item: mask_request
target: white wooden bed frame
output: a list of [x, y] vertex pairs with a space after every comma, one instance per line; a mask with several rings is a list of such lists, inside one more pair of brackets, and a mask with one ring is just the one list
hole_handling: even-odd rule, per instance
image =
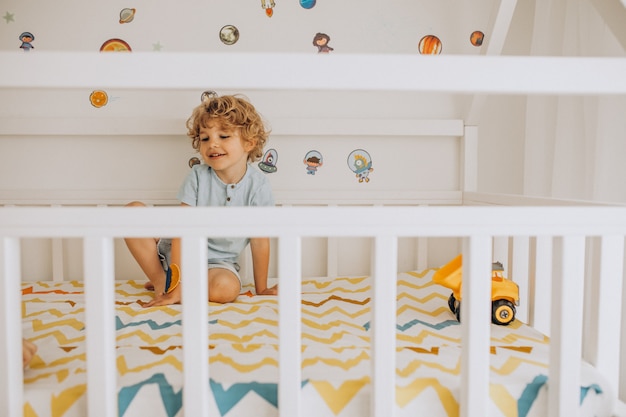
[[[10, 416], [22, 415], [23, 389], [20, 353], [20, 239], [32, 237], [83, 238], [86, 293], [88, 388], [88, 410], [89, 416], [111, 417], [117, 414], [113, 287], [113, 239], [129, 235], [140, 236], [174, 235], [183, 237], [185, 278], [183, 312], [185, 415], [208, 416], [209, 368], [196, 366], [208, 362], [206, 317], [207, 313], [204, 257], [206, 234], [211, 233], [234, 236], [262, 235], [278, 238], [280, 350], [279, 412], [281, 416], [301, 416], [300, 383], [300, 338], [300, 314], [301, 239], [308, 237], [370, 236], [374, 241], [373, 261], [372, 416], [394, 416], [395, 287], [383, 281], [397, 274], [397, 242], [399, 237], [459, 237], [463, 239], [464, 266], [463, 341], [460, 416], [488, 416], [489, 316], [489, 279], [494, 244], [498, 252], [507, 236], [521, 249], [513, 251], [513, 263], [527, 272], [536, 279], [520, 284], [529, 301], [525, 315], [531, 325], [548, 330], [551, 336], [549, 416], [577, 416], [581, 357], [593, 364], [614, 387], [615, 415], [623, 414], [624, 374], [615, 364], [625, 361], [622, 316], [624, 241], [626, 234], [626, 207], [589, 206], [525, 207], [472, 206], [496, 202], [476, 192], [476, 128], [464, 125], [463, 187], [458, 203], [469, 204], [461, 207], [289, 207], [259, 208], [250, 216], [247, 208], [200, 208], [183, 212], [171, 206], [130, 210], [114, 207], [5, 207], [0, 210], [1, 349], [0, 414]], [[317, 90], [446, 92], [476, 94], [572, 94], [593, 95], [626, 94], [626, 58], [487, 57], [465, 56], [334, 55], [325, 57], [293, 54], [146, 54], [38, 53], [19, 60], [11, 53], [0, 53], [0, 88], [74, 88], [183, 89], [203, 90], [209, 78], [213, 88], [235, 90]], [[268, 66], [275, 69], [259, 81], [255, 69]], [[509, 204], [535, 204], [539, 201], [510, 198]], [[3, 127], [5, 135], [18, 130], [20, 123]], [[218, 213], [221, 222], [198, 227]], [[284, 205], [303, 201], [279, 196]], [[26, 201], [6, 199], [1, 204], [20, 204]], [[229, 62], [228, 67], [212, 66], [211, 62]], [[591, 309], [583, 305], [591, 290]], [[586, 271], [593, 269], [594, 280], [586, 280]], [[430, 204], [429, 198], [416, 198], [417, 203]], [[332, 71], [333, 77], [311, 76]], [[434, 120], [421, 126], [435, 126]]]

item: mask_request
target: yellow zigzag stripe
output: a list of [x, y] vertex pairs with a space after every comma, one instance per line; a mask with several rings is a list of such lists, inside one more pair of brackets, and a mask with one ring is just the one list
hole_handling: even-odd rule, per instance
[[541, 338], [535, 338], [513, 333], [511, 333], [502, 338], [491, 338], [491, 342], [495, 344], [501, 343], [508, 344], [512, 344], [518, 341], [523, 340], [529, 341], [537, 343], [548, 344], [549, 342], [549, 337], [540, 334]]
[[438, 270], [438, 268], [428, 268], [422, 271], [410, 271], [405, 273], [408, 275], [410, 275], [417, 278], [423, 278], [428, 274], [431, 272]]
[[272, 320], [266, 319], [262, 317], [256, 317], [249, 320], [243, 320], [237, 323], [233, 323], [225, 320], [219, 320], [219, 324], [232, 329], [237, 329], [241, 328], [246, 327], [252, 323], [258, 323], [265, 324], [271, 326], [278, 326], [278, 322], [276, 320]]
[[402, 409], [412, 400], [419, 395], [427, 388], [431, 388], [435, 390], [445, 411], [449, 417], [459, 417], [459, 405], [450, 390], [442, 385], [436, 378], [421, 378], [414, 381], [410, 384], [404, 387], [396, 387], [396, 402]]
[[[35, 311], [27, 315], [25, 309], [27, 305], [23, 305], [22, 312], [22, 317], [24, 318], [35, 317], [41, 315], [49, 314], [58, 317], [58, 318], [62, 317], [66, 317], [72, 315], [78, 315], [84, 313], [84, 307], [79, 308], [70, 312], [62, 312], [55, 308], [51, 308], [47, 310]], [[51, 304], [53, 303], [48, 303]]]
[[251, 372], [264, 366], [271, 366], [278, 367], [278, 362], [274, 359], [266, 357], [257, 363], [244, 365], [235, 361], [230, 357], [220, 354], [214, 356], [209, 358], [209, 363], [221, 362], [232, 367], [240, 372], [247, 373]]
[[414, 336], [402, 334], [397, 334], [397, 340], [409, 342], [416, 344], [422, 343], [426, 338], [430, 336], [434, 337], [438, 339], [445, 340], [457, 345], [460, 343], [460, 338], [455, 338], [447, 336], [442, 335], [438, 333], [427, 330], [422, 330], [419, 335], [414, 335]]
[[321, 291], [306, 293], [308, 292], [302, 292], [305, 294], [321, 294], [336, 293], [340, 293], [340, 292], [353, 294], [354, 293], [361, 293], [370, 291], [371, 287], [371, 286], [367, 285], [369, 286], [350, 288], [342, 287], [338, 287], [332, 288], [327, 291]]
[[497, 406], [504, 416], [511, 417], [518, 417], [517, 400], [508, 392], [504, 386], [494, 384], [490, 384], [490, 397], [494, 404]]
[[[251, 305], [247, 306], [246, 304], [230, 304], [227, 308], [221, 309], [217, 309], [210, 311], [210, 316], [214, 316], [218, 315], [222, 313], [226, 313], [230, 312], [235, 313], [246, 315], [258, 312], [262, 308], [257, 305]], [[241, 308], [243, 307], [247, 307], [247, 309]]]
[[349, 284], [354, 285], [358, 284], [367, 279], [369, 277], [356, 277], [352, 278], [346, 277], [338, 278], [331, 280], [326, 281], [312, 280], [308, 280], [302, 281], [302, 285], [312, 285], [318, 289], [325, 288], [334, 283], [341, 281], [347, 281]]
[[86, 390], [86, 384], [82, 384], [71, 388], [69, 388], [61, 392], [58, 396], [54, 395], [51, 400], [51, 405], [52, 417], [59, 417], [63, 416], [66, 412], [77, 400], [83, 396]]
[[419, 282], [405, 280], [400, 278], [397, 282], [399, 286], [403, 286], [414, 289], [421, 289], [426, 288], [437, 285], [440, 285], [435, 283], [431, 280], [426, 280], [422, 281], [421, 285]]
[[370, 312], [370, 307], [366, 307], [351, 313], [338, 306], [334, 306], [328, 310], [324, 311], [318, 311], [322, 308], [302, 308], [302, 315], [309, 315], [315, 317], [320, 318], [335, 312], [342, 314], [349, 317], [353, 319], [362, 315], [366, 314]]
[[307, 359], [302, 361], [302, 368], [313, 366], [321, 362], [329, 366], [341, 368], [347, 371], [354, 367], [359, 365], [363, 360], [369, 360], [369, 355], [363, 350], [360, 355], [355, 358], [351, 358], [344, 361], [337, 359], [320, 358], [320, 357], [313, 358]]
[[33, 330], [38, 331], [44, 330], [56, 327], [68, 326], [78, 330], [84, 329], [85, 325], [82, 321], [78, 321], [75, 317], [70, 319], [65, 319], [47, 323], [44, 324], [41, 320], [37, 319], [32, 321], [32, 326]]
[[406, 298], [413, 301], [417, 303], [424, 303], [429, 301], [433, 299], [443, 299], [447, 301], [448, 297], [445, 296], [439, 293], [433, 293], [426, 295], [428, 296], [421, 297], [417, 297], [409, 293], [403, 293], [405, 292], [398, 294], [398, 300], [403, 300], [401, 299]]
[[398, 309], [397, 314], [398, 316], [408, 310], [418, 312], [426, 315], [435, 317], [439, 315], [451, 311], [447, 306], [442, 306], [437, 308], [433, 310], [426, 310], [422, 309], [410, 304], [405, 304]]
[[41, 339], [44, 339], [50, 336], [55, 338], [59, 345], [73, 345], [79, 342], [84, 342], [85, 338], [84, 334], [76, 338], [68, 339], [60, 330], [56, 330], [51, 332], [36, 336], [31, 338], [34, 342]]
[[302, 324], [311, 328], [322, 330], [327, 330], [339, 327], [351, 327], [358, 330], [363, 331], [364, 329], [362, 325], [357, 324], [340, 320], [334, 320], [330, 322], [326, 323], [318, 323], [314, 321], [302, 318]]
[[348, 404], [363, 386], [369, 384], [370, 378], [368, 377], [364, 377], [358, 380], [353, 380], [345, 381], [339, 388], [335, 389], [329, 382], [323, 381], [310, 381], [319, 394], [335, 415], [339, 414], [344, 407]]
[[38, 417], [38, 416], [28, 401], [24, 404], [23, 411], [23, 417]]
[[[73, 281], [54, 282], [52, 281], [37, 281], [36, 284], [37, 286], [49, 289], [50, 288], [57, 288], [62, 286], [69, 285], [75, 288], [84, 288], [82, 281], [71, 280]], [[24, 283], [23, 287], [27, 287], [34, 286], [35, 283], [28, 284]]]
[[542, 368], [548, 368], [548, 364], [535, 361], [522, 359], [517, 357], [509, 357], [505, 362], [500, 368], [498, 368], [491, 366], [490, 369], [495, 372], [501, 375], [508, 375], [514, 372], [517, 368], [523, 364], [529, 364], [541, 367]]
[[[339, 340], [343, 338], [344, 335], [351, 335], [351, 332], [342, 331], [338, 332], [332, 334], [329, 338], [323, 338], [304, 333], [302, 335], [302, 339], [309, 339], [319, 343], [330, 344], [334, 343]], [[358, 336], [358, 338], [368, 343], [371, 341], [369, 337]]]
[[151, 363], [129, 368], [127, 365], [125, 358], [121, 356], [117, 358], [117, 368], [120, 375], [124, 375], [128, 373], [135, 373], [140, 372], [144, 370], [150, 369], [162, 364], [168, 364], [172, 366], [178, 370], [178, 371], [182, 371], [182, 362], [171, 355], [168, 355], [157, 361]]
[[[144, 315], [150, 315], [154, 314], [155, 310], [151, 308], [142, 308], [138, 309], [135, 307], [131, 307], [124, 305], [116, 307], [116, 310], [125, 314], [129, 316], [136, 317]], [[167, 307], [159, 307], [159, 311], [173, 317], [181, 315], [180, 311]]]
[[400, 376], [404, 377], [408, 377], [412, 375], [419, 367], [423, 366], [434, 369], [437, 369], [445, 373], [456, 375], [460, 374], [461, 365], [459, 359], [453, 368], [446, 367], [439, 363], [435, 362], [431, 362], [420, 360], [414, 360], [409, 363], [405, 368], [401, 369], [397, 369], [396, 373]]
[[176, 337], [180, 337], [183, 335], [180, 332], [172, 334], [165, 334], [155, 338], [146, 333], [140, 329], [135, 330], [135, 331], [121, 335], [117, 337], [117, 343], [125, 339], [134, 337], [138, 337], [142, 340], [148, 345], [153, 344], [159, 344], [164, 342], [172, 338]]
[[277, 339], [277, 335], [265, 329], [258, 332], [249, 335], [239, 336], [233, 334], [227, 333], [210, 333], [209, 335], [211, 340], [216, 340], [221, 339], [230, 341], [234, 343], [245, 343], [250, 341], [257, 337], [266, 336], [271, 337]]
[[63, 370], [56, 372], [45, 373], [31, 378], [25, 378], [24, 380], [24, 384], [29, 384], [41, 379], [46, 379], [51, 376], [56, 376], [56, 378], [58, 382], [59, 383], [63, 382], [69, 375], [69, 370], [65, 369], [61, 369]]
[[52, 367], [62, 365], [64, 365], [77, 360], [84, 363], [86, 360], [86, 353], [76, 355], [63, 357], [47, 363], [42, 360], [31, 364], [31, 368], [35, 369], [39, 369], [48, 367]]

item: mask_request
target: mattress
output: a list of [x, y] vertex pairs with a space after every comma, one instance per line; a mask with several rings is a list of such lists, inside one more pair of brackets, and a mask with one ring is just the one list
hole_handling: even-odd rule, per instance
[[[370, 396], [370, 323], [371, 277], [343, 277], [307, 279], [302, 282], [302, 386], [303, 416], [369, 416]], [[396, 416], [454, 417], [459, 414], [460, 373], [461, 367], [460, 326], [447, 306], [449, 290], [432, 282], [433, 270], [399, 273], [397, 282]], [[278, 301], [276, 296], [254, 296], [251, 287], [244, 287], [244, 293], [233, 303], [224, 305], [209, 303], [209, 322], [210, 405], [213, 416], [278, 416]], [[86, 414], [86, 380], [85, 325], [83, 284], [79, 281], [22, 283], [23, 334], [39, 346], [38, 353], [25, 373], [25, 416], [81, 417]], [[141, 307], [152, 298], [141, 281], [116, 281], [116, 331], [119, 417], [152, 416], [182, 416], [182, 334], [180, 305], [152, 308]], [[516, 319], [510, 326], [491, 326], [490, 382], [491, 416], [546, 416], [547, 403], [549, 338]], [[606, 381], [583, 361], [580, 392], [581, 416], [610, 416], [610, 394]]]

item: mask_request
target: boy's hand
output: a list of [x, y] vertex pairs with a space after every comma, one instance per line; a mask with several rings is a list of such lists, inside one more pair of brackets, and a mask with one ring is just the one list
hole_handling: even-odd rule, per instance
[[275, 286], [268, 288], [265, 289], [260, 291], [256, 291], [257, 295], [277, 295], [278, 293], [278, 285], [275, 285]]
[[170, 292], [166, 293], [159, 294], [155, 293], [154, 299], [147, 303], [142, 307], [146, 308], [149, 307], [162, 306], [174, 304], [181, 304], [181, 286], [179, 285]]

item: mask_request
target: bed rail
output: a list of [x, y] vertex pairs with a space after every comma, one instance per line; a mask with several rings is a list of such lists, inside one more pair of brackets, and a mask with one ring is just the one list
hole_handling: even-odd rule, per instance
[[621, 303], [626, 225], [626, 207], [574, 207], [353, 207], [194, 208], [158, 207], [128, 209], [112, 207], [68, 208], [7, 207], [0, 209], [0, 289], [2, 293], [0, 363], [5, 372], [0, 373], [0, 415], [21, 415], [23, 400], [22, 371], [19, 364], [20, 325], [19, 302], [20, 263], [19, 242], [24, 237], [76, 237], [84, 239], [87, 331], [88, 416], [112, 417], [117, 413], [113, 287], [113, 239], [117, 237], [167, 235], [183, 238], [183, 302], [184, 386], [183, 407], [187, 416], [208, 416], [209, 367], [197, 365], [209, 362], [206, 344], [208, 339], [205, 267], [206, 236], [270, 236], [278, 239], [280, 349], [279, 414], [288, 417], [302, 416], [300, 350], [300, 320], [301, 238], [306, 237], [372, 237], [374, 241], [373, 270], [374, 278], [372, 320], [372, 416], [393, 416], [395, 404], [395, 288], [388, 279], [397, 275], [397, 238], [411, 236], [463, 238], [464, 276], [462, 315], [462, 378], [460, 398], [460, 416], [488, 416], [489, 381], [490, 281], [493, 236], [538, 236], [552, 247], [550, 258], [554, 266], [551, 287], [551, 352], [549, 370], [549, 416], [577, 416], [582, 350], [584, 277], [586, 241], [588, 237], [600, 238], [599, 297], [596, 314], [595, 365], [613, 386], [616, 403], [621, 374], [615, 363], [620, 363]]

